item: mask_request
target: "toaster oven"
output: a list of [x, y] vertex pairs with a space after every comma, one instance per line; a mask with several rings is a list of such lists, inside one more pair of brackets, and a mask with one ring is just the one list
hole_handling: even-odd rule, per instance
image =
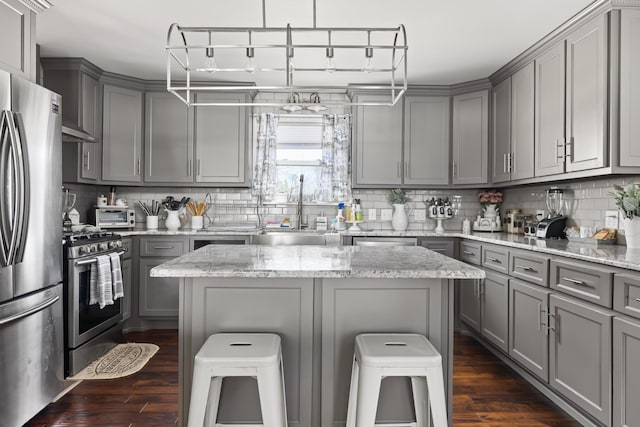
[[95, 225], [101, 229], [118, 228], [133, 228], [135, 225], [135, 210], [126, 208], [112, 207], [106, 208], [95, 208]]

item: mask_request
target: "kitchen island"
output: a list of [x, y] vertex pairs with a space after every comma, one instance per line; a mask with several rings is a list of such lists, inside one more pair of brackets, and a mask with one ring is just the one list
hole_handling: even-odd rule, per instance
[[[272, 332], [281, 335], [283, 353], [289, 426], [314, 427], [344, 426], [346, 413], [355, 335], [367, 332], [387, 332], [419, 333], [428, 337], [442, 355], [449, 414], [451, 414], [454, 279], [484, 279], [484, 271], [420, 247], [258, 246], [210, 245], [153, 268], [151, 277], [180, 277], [179, 327], [180, 391], [180, 424], [186, 425], [194, 356], [209, 335], [221, 332]], [[220, 422], [248, 423], [260, 420], [257, 386], [249, 378], [229, 378], [224, 381], [218, 418]], [[413, 416], [410, 382], [402, 378], [388, 378], [383, 381], [378, 412], [378, 422], [409, 421]]]

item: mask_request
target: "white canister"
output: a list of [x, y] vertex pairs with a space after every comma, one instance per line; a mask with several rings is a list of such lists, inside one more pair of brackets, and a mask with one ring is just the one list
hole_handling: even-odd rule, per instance
[[97, 201], [96, 205], [99, 207], [103, 207], [107, 206], [107, 197], [103, 195], [101, 195], [97, 197]]
[[191, 228], [194, 230], [199, 230], [203, 228], [203, 216], [192, 216], [191, 219]]
[[158, 228], [158, 216], [147, 216], [146, 219], [146, 226], [147, 230], [157, 230]]
[[463, 220], [462, 227], [462, 233], [465, 234], [470, 234], [471, 232], [471, 227], [470, 220], [466, 218]]

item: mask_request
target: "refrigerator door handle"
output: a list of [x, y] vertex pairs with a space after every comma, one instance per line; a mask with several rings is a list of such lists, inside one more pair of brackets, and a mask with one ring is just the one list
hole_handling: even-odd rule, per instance
[[28, 161], [28, 156], [26, 140], [26, 134], [23, 123], [22, 117], [20, 113], [14, 113], [14, 129], [16, 130], [15, 147], [19, 168], [18, 178], [19, 188], [16, 192], [19, 199], [19, 203], [17, 203], [19, 214], [16, 219], [18, 225], [16, 234], [17, 238], [14, 253], [13, 263], [19, 263], [23, 261], [28, 231], [30, 198], [30, 173]]
[[52, 305], [57, 302], [61, 298], [57, 295], [53, 297], [20, 313], [13, 315], [0, 319], [0, 326], [13, 322], [28, 316], [32, 314], [42, 310]]
[[[6, 110], [1, 112], [0, 121], [0, 199], [3, 206], [0, 210], [0, 241], [2, 249], [2, 266], [5, 267], [12, 264], [13, 243], [13, 223], [15, 220], [15, 192], [14, 183], [16, 178], [15, 173], [15, 164], [12, 164], [12, 154], [14, 134], [14, 130], [12, 126], [12, 115], [11, 111]], [[11, 176], [8, 175], [11, 170]]]

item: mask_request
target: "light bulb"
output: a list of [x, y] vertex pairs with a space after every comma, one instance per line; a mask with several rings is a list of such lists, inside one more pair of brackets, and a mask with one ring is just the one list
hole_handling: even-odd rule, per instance
[[217, 65], [214, 57], [213, 48], [207, 48], [206, 51], [206, 58], [204, 63], [205, 71], [212, 73], [216, 71], [217, 71]]
[[253, 57], [248, 57], [247, 60], [245, 68], [245, 71], [249, 73], [253, 73], [256, 71], [254, 59]]
[[336, 71], [336, 68], [333, 56], [334, 56], [334, 50], [331, 46], [326, 49], [326, 65], [325, 67], [326, 71], [332, 73]]
[[372, 60], [373, 54], [373, 50], [371, 47], [367, 47], [366, 49], [365, 47], [365, 64], [363, 70], [368, 73], [372, 72], [373, 71]]

